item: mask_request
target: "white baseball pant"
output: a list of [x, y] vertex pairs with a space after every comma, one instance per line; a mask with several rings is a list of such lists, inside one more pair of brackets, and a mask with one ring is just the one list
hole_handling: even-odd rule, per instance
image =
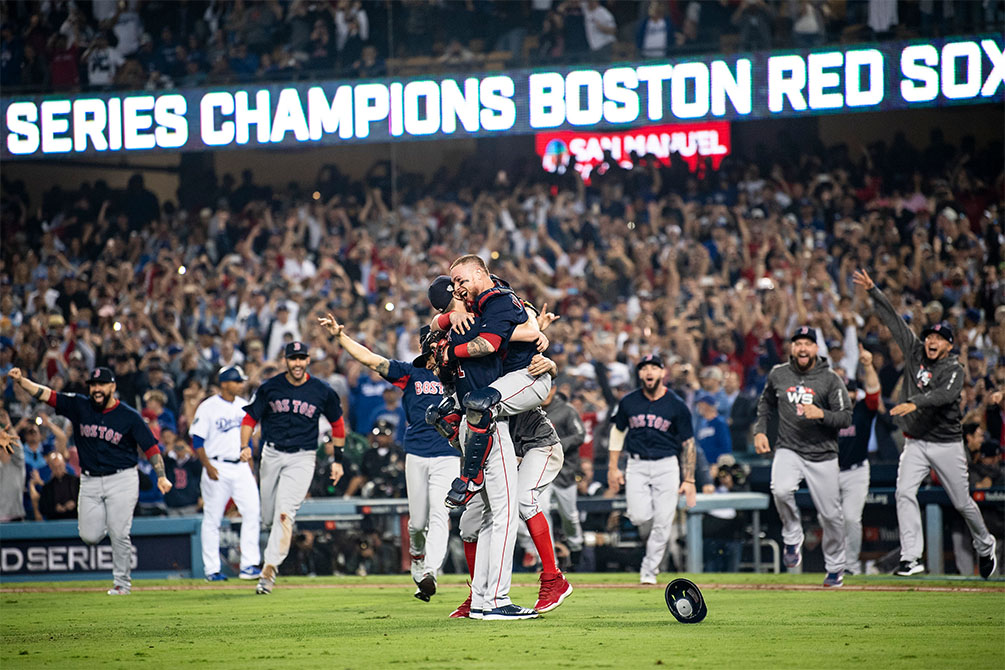
[[295, 516], [307, 494], [315, 469], [316, 455], [314, 451], [283, 452], [266, 445], [263, 450], [260, 469], [262, 514], [263, 523], [271, 527], [264, 555], [264, 563], [278, 568], [289, 553]]
[[449, 511], [443, 503], [452, 482], [460, 474], [460, 459], [456, 456], [428, 457], [406, 454], [405, 471], [409, 516], [408, 526], [412, 555], [425, 555], [423, 563], [424, 573], [438, 574], [446, 555], [449, 532]]
[[970, 496], [965, 450], [962, 442], [941, 443], [907, 438], [900, 459], [895, 493], [901, 546], [901, 561], [919, 560], [922, 556], [924, 548], [921, 514], [917, 498], [918, 487], [928, 474], [930, 468], [935, 470], [944, 489], [953, 505], [963, 517], [972, 535], [974, 548], [980, 556], [987, 556], [993, 548], [993, 537], [989, 532], [977, 505]]
[[220, 572], [221, 566], [219, 547], [220, 541], [220, 525], [229, 499], [233, 499], [241, 515], [240, 547], [241, 551], [240, 566], [242, 570], [257, 565], [261, 562], [260, 540], [261, 511], [257, 484], [248, 463], [234, 463], [213, 459], [213, 464], [218, 473], [218, 480], [211, 480], [204, 468], [201, 478], [201, 490], [204, 504], [201, 528], [201, 538], [204, 572], [208, 575]]
[[130, 534], [134, 510], [138, 500], [139, 488], [139, 476], [137, 468], [128, 468], [111, 475], [94, 477], [82, 473], [78, 501], [78, 534], [85, 543], [93, 545], [100, 543], [107, 533], [110, 540], [113, 560], [113, 575], [114, 585], [126, 588], [131, 588], [131, 568], [135, 566]]
[[867, 459], [852, 469], [840, 471], [839, 476], [839, 482], [841, 501], [845, 527], [845, 573], [850, 574], [862, 574], [860, 556], [862, 541], [862, 516], [870, 482], [870, 466]]
[[671, 534], [671, 529], [677, 508], [680, 479], [679, 461], [676, 456], [653, 460], [643, 460], [629, 455], [625, 471], [626, 511], [628, 518], [645, 536], [645, 530], [650, 528], [640, 572], [641, 577], [657, 577]]
[[496, 416], [507, 417], [516, 415], [539, 406], [547, 396], [552, 386], [552, 377], [546, 373], [536, 377], [529, 374], [528, 369], [520, 369], [506, 374], [489, 385], [498, 391], [502, 397]]
[[822, 544], [825, 566], [828, 573], [841, 572], [845, 566], [845, 528], [841, 502], [839, 479], [839, 467], [837, 458], [818, 462], [806, 460], [791, 449], [781, 448], [776, 451], [773, 461], [771, 473], [771, 488], [777, 510], [782, 522], [782, 536], [785, 544], [802, 544], [804, 537], [799, 510], [795, 500], [795, 494], [801, 481], [805, 479], [823, 531]]

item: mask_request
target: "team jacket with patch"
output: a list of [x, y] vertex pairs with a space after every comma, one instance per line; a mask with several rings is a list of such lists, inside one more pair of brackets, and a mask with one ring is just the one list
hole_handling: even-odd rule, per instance
[[[838, 432], [851, 424], [852, 410], [845, 384], [824, 359], [818, 358], [816, 364], [804, 374], [793, 361], [777, 365], [769, 372], [765, 387], [759, 399], [755, 433], [766, 433], [769, 416], [777, 410], [779, 420], [777, 447], [793, 450], [808, 461], [827, 461], [838, 457]], [[813, 404], [821, 408], [824, 415], [822, 419], [807, 419], [804, 415], [804, 406]]]
[[962, 441], [960, 398], [964, 382], [964, 371], [956, 356], [951, 354], [938, 361], [930, 362], [925, 355], [923, 344], [898, 314], [883, 292], [874, 287], [869, 292], [875, 303], [878, 316], [889, 329], [905, 357], [904, 379], [901, 385], [900, 403], [910, 402], [916, 405], [917, 411], [893, 419], [907, 436], [922, 440], [941, 443]]

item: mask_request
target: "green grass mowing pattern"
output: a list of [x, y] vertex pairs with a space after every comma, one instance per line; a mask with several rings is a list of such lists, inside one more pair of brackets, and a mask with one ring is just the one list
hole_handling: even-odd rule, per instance
[[[254, 596], [254, 582], [229, 582], [226, 589], [138, 590], [128, 597], [109, 597], [102, 592], [59, 592], [98, 583], [60, 583], [54, 592], [0, 592], [0, 668], [177, 668], [207, 666], [218, 668], [347, 668], [371, 670], [386, 668], [615, 668], [622, 670], [668, 666], [755, 668], [987, 668], [1005, 665], [1005, 591], [1000, 583], [848, 578], [848, 585], [991, 587], [997, 590], [976, 592], [703, 589], [710, 612], [705, 622], [695, 625], [678, 624], [665, 608], [662, 588], [632, 586], [636, 575], [573, 575], [573, 583], [608, 584], [619, 588], [581, 587], [557, 610], [533, 621], [493, 622], [447, 619], [448, 613], [467, 596], [466, 586], [448, 578], [430, 604], [414, 600], [408, 577], [282, 579], [272, 596]], [[820, 576], [701, 575], [697, 583], [748, 585], [819, 584]], [[513, 588], [515, 603], [532, 606], [537, 591], [531, 585]], [[135, 586], [201, 586], [203, 582], [150, 581]], [[33, 586], [7, 583], [5, 589]], [[353, 588], [300, 588], [338, 585]]]

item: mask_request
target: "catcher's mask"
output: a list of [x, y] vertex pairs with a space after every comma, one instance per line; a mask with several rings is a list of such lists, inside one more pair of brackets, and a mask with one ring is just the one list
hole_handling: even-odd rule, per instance
[[701, 622], [707, 614], [707, 607], [699, 588], [692, 582], [686, 579], [681, 578], [673, 580], [666, 588], [665, 593], [666, 602], [670, 611], [679, 622], [688, 624]]

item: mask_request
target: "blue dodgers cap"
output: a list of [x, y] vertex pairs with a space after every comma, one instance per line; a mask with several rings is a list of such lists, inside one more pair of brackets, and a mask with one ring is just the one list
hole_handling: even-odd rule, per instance
[[309, 355], [309, 347], [302, 342], [298, 341], [289, 342], [285, 347], [284, 352], [285, 358], [306, 357]]
[[942, 322], [922, 329], [921, 338], [923, 340], [930, 334], [935, 334], [940, 336], [951, 344], [954, 342], [954, 335], [951, 327], [946, 322]]
[[218, 379], [219, 382], [243, 382], [247, 380], [247, 377], [240, 366], [230, 366], [222, 369], [219, 374]]
[[115, 376], [111, 369], [107, 367], [96, 367], [90, 374], [87, 380], [86, 384], [99, 383], [115, 383]]
[[790, 338], [790, 342], [794, 342], [799, 339], [809, 339], [814, 342], [818, 341], [816, 329], [809, 326], [804, 325], [797, 328]]
[[448, 308], [453, 297], [453, 286], [450, 277], [444, 275], [440, 275], [433, 280], [428, 289], [427, 294], [430, 303], [435, 310], [442, 312]]
[[695, 401], [697, 403], [705, 403], [716, 407], [716, 402], [715, 397], [711, 394], [706, 392], [704, 393], [700, 393], [696, 396]]

